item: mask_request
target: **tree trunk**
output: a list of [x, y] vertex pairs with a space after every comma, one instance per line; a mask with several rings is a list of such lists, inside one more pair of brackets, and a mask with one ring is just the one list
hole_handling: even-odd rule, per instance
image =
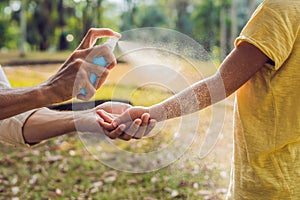
[[220, 59], [223, 60], [224, 60], [227, 54], [227, 47], [226, 43], [227, 37], [227, 32], [226, 15], [226, 8], [225, 6], [221, 6], [220, 17]]
[[103, 25], [102, 20], [102, 4], [103, 0], [97, 0], [97, 4], [96, 7], [97, 5], [96, 11], [97, 11], [96, 15], [95, 26], [100, 27], [104, 26]]
[[238, 35], [238, 30], [237, 13], [237, 0], [231, 0], [231, 29], [230, 44], [231, 48], [234, 48], [234, 44], [235, 40]]
[[177, 18], [176, 25], [178, 31], [185, 34], [190, 35], [191, 35], [192, 30], [189, 25], [189, 20], [188, 22], [189, 14], [187, 12], [187, 8], [189, 5], [189, 1], [185, 0], [178, 0], [180, 1], [176, 1]]
[[58, 22], [60, 27], [65, 26], [66, 22], [65, 24], [64, 15], [64, 11], [63, 0], [59, 0], [57, 8], [58, 10]]
[[20, 39], [21, 37], [20, 48], [20, 56], [23, 57], [26, 55], [26, 49], [25, 49], [27, 29], [26, 26], [27, 22], [26, 24], [26, 1], [24, 0], [22, 1], [21, 2], [20, 19], [21, 36]]

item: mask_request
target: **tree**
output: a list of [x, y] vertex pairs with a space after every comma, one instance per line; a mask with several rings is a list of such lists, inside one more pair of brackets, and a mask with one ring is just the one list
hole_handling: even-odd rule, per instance
[[127, 9], [123, 12], [121, 16], [122, 20], [122, 24], [120, 28], [122, 32], [123, 31], [138, 27], [137, 26], [137, 22], [136, 18], [137, 12], [137, 1], [133, 0], [127, 0], [125, 1]]
[[55, 28], [57, 25], [57, 16], [55, 13], [57, 7], [56, 6], [57, 1], [51, 1], [35, 0], [36, 6], [32, 13], [29, 17], [28, 22], [28, 30], [27, 39], [30, 44], [38, 46], [39, 50], [43, 51], [47, 50], [50, 46], [52, 40], [51, 40], [54, 34]]
[[231, 31], [230, 40], [231, 48], [233, 48], [235, 39], [237, 37], [238, 33], [238, 21], [237, 17], [238, 13], [237, 8], [237, 0], [231, 0]]
[[21, 34], [20, 39], [21, 37], [20, 48], [20, 56], [23, 57], [24, 57], [26, 53], [25, 50], [26, 38], [27, 32], [26, 15], [26, 1], [24, 0], [22, 1], [21, 2], [20, 19]]
[[166, 25], [167, 21], [167, 17], [164, 12], [162, 8], [157, 5], [150, 5], [152, 6], [142, 7], [138, 8], [138, 18], [137, 25], [140, 27], [163, 27]]
[[219, 36], [220, 24], [220, 8], [216, 3], [214, 0], [206, 0], [201, 3], [197, 5], [195, 11], [192, 15], [193, 29], [193, 36], [196, 40], [202, 44], [207, 51], [212, 51], [219, 41], [218, 34]]
[[190, 19], [190, 15], [188, 12], [188, 8], [190, 5], [190, 4], [189, 0], [177, 0], [179, 1], [175, 1], [176, 9], [177, 13], [176, 28], [179, 32], [186, 34], [191, 36], [192, 34], [192, 24]]

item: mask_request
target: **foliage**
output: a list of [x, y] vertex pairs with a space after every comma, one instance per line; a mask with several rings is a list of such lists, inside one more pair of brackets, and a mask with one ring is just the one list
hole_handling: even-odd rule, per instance
[[[230, 13], [231, 0], [221, 1], [203, 0], [199, 1], [191, 0], [186, 1], [182, 0], [160, 0], [148, 1], [126, 0], [116, 2], [112, 2], [107, 0], [55, 0], [51, 1], [35, 0], [22, 0], [23, 6], [26, 12], [27, 30], [27, 47], [33, 50], [56, 50], [65, 49], [60, 47], [60, 37], [71, 34], [75, 40], [68, 42], [67, 49], [74, 49], [88, 29], [91, 27], [109, 27], [117, 31], [125, 31], [133, 28], [146, 27], [162, 27], [174, 29], [190, 36], [202, 44], [207, 50], [211, 51], [220, 46], [220, 17], [221, 8], [226, 7], [226, 13], [227, 23], [230, 24]], [[0, 48], [17, 49], [20, 43], [19, 36], [21, 34], [19, 18], [21, 1], [17, 0], [11, 1], [5, 0], [0, 2]], [[247, 6], [253, 6], [253, 0], [238, 0], [238, 29], [240, 30], [245, 23], [249, 14], [247, 11]], [[226, 32], [230, 33], [230, 26], [226, 26]]]

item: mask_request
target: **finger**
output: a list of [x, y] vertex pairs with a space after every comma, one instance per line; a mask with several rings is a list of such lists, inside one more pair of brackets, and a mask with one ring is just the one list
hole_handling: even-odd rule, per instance
[[149, 124], [150, 115], [147, 113], [146, 113], [142, 115], [141, 118], [141, 124], [133, 138], [137, 139], [141, 139], [144, 135], [147, 128], [148, 122]]
[[142, 122], [141, 119], [135, 119], [134, 121], [130, 126], [125, 132], [125, 134], [129, 135], [133, 137], [134, 137], [139, 129]]
[[[80, 84], [80, 88], [77, 95], [77, 98], [81, 100], [86, 101], [92, 98], [94, 95], [96, 91], [96, 90], [92, 84], [91, 84], [89, 80], [82, 80], [83, 84]], [[84, 89], [84, 94], [83, 92]]]
[[96, 110], [96, 112], [105, 122], [110, 123], [113, 121], [114, 117], [110, 114], [103, 110]]
[[132, 136], [125, 133], [124, 133], [120, 135], [119, 138], [119, 139], [123, 140], [128, 141], [132, 139]]
[[95, 88], [98, 89], [103, 85], [107, 78], [109, 74], [109, 70], [106, 69], [101, 75], [102, 76], [98, 76], [99, 78], [98, 77], [95, 84]]
[[105, 120], [98, 119], [97, 121], [101, 127], [107, 131], [111, 131], [115, 129], [114, 125], [113, 127], [112, 124], [104, 121]]
[[115, 56], [111, 56], [114, 54], [106, 54], [105, 56], [104, 54], [104, 59], [108, 61], [107, 62], [106, 68], [110, 70], [113, 68], [117, 65], [117, 61]]
[[141, 118], [142, 122], [141, 126], [147, 126], [149, 123], [150, 118], [150, 114], [149, 113], [146, 113], [142, 114]]
[[[94, 78], [95, 80], [93, 84], [97, 90], [105, 81], [109, 73], [109, 70], [113, 68], [116, 64], [116, 59], [115, 57], [109, 48], [105, 45], [97, 45], [97, 46], [77, 52], [76, 55], [78, 57], [85, 57], [86, 59], [89, 63], [94, 63], [86, 67], [90, 68], [89, 72], [90, 71], [93, 72], [95, 76]], [[102, 61], [100, 63], [99, 59], [100, 60]]]
[[127, 127], [123, 124], [122, 124], [115, 129], [109, 132], [105, 132], [105, 133], [109, 138], [114, 139], [118, 138], [123, 132], [126, 128]]
[[90, 64], [85, 61], [81, 59], [76, 59], [75, 63], [76, 62], [81, 64], [80, 65], [76, 74], [76, 77], [74, 82], [73, 91], [74, 96], [75, 96], [79, 99], [84, 100], [88, 100], [94, 95], [96, 91], [95, 88], [90, 81], [90, 75], [87, 69], [87, 66]]
[[103, 84], [109, 74], [109, 70], [105, 68], [104, 68], [92, 63], [90, 63], [86, 65], [81, 66], [85, 69], [83, 70], [85, 70], [90, 74], [89, 78], [92, 85], [97, 89]]
[[89, 48], [93, 46], [97, 40], [98, 39], [104, 37], [115, 37], [120, 38], [121, 36], [120, 34], [110, 29], [106, 28], [91, 28], [83, 39], [81, 43], [80, 44], [77, 49], [84, 49]]
[[92, 62], [106, 68], [111, 69], [116, 65], [116, 59], [110, 48], [106, 45], [96, 45], [96, 46], [84, 50], [79, 52], [78, 54], [86, 57], [86, 59], [88, 62]]
[[125, 112], [121, 114], [121, 115], [114, 119], [112, 123], [115, 125], [113, 126], [116, 126], [125, 122], [132, 122], [132, 119], [129, 112], [125, 111]]
[[144, 134], [144, 137], [148, 136], [149, 134], [153, 129], [156, 125], [157, 123], [157, 121], [153, 119], [151, 119], [148, 125]]

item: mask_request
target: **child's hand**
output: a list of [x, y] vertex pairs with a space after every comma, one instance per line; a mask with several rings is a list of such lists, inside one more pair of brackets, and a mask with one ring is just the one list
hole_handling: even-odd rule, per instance
[[133, 107], [128, 109], [120, 115], [115, 115], [115, 113], [109, 113], [103, 110], [97, 110], [97, 114], [103, 119], [98, 121], [101, 126], [105, 129], [105, 134], [112, 139], [119, 138], [125, 140], [129, 140], [132, 138], [139, 139], [149, 134], [156, 124], [156, 120], [150, 119], [149, 113], [145, 111], [142, 107]]
[[132, 107], [128, 109], [119, 116], [112, 121], [112, 124], [115, 126], [119, 125], [123, 123], [132, 122], [136, 119], [141, 118], [141, 117], [143, 114], [147, 114], [150, 115], [149, 113], [149, 109], [145, 107], [142, 107], [138, 106], [136, 107]]

